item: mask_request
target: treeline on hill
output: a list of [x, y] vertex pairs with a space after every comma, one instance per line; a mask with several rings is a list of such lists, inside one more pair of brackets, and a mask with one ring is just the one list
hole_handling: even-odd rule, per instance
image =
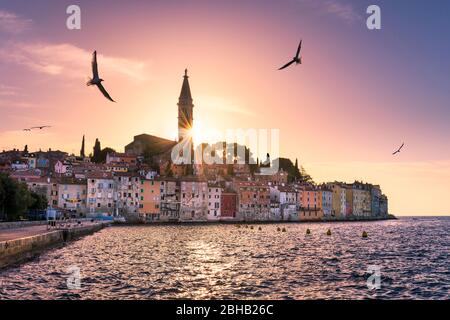
[[103, 149], [101, 149], [101, 144], [98, 138], [97, 138], [93, 149], [93, 153], [91, 157], [91, 161], [95, 163], [102, 163], [106, 162], [107, 154], [110, 153], [114, 153], [115, 151], [114, 149], [107, 147], [106, 147]]
[[279, 168], [282, 169], [288, 173], [288, 181], [290, 182], [297, 181], [295, 182], [308, 183], [314, 183], [313, 179], [312, 178], [306, 171], [302, 165], [299, 169], [297, 158], [294, 165], [291, 160], [286, 158], [279, 158]]
[[28, 210], [43, 210], [47, 208], [47, 200], [46, 196], [28, 190], [26, 183], [19, 182], [11, 178], [6, 174], [0, 172], [0, 220], [7, 220], [12, 221], [21, 219]]

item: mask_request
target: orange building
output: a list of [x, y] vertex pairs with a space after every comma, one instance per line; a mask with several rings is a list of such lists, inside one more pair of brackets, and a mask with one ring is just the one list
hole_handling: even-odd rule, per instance
[[315, 190], [317, 189], [307, 187], [302, 190], [300, 198], [300, 203], [301, 207], [299, 211], [299, 216], [300, 220], [319, 220], [323, 217], [322, 202], [322, 198], [320, 190]]
[[146, 180], [142, 179], [140, 185], [139, 213], [141, 217], [147, 220], [159, 220], [160, 216], [160, 196], [161, 182], [156, 180]]
[[233, 188], [238, 195], [238, 212], [241, 218], [245, 220], [263, 220], [268, 219], [270, 212], [270, 188], [267, 183], [250, 181], [241, 181], [235, 180]]

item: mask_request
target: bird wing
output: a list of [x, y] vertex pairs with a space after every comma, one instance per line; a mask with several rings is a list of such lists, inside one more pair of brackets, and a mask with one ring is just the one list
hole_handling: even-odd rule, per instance
[[277, 70], [281, 70], [284, 69], [289, 66], [296, 61], [294, 60], [291, 61], [280, 68]]
[[97, 57], [96, 51], [94, 51], [92, 58], [92, 66], [93, 78], [98, 78], [98, 70], [97, 59], [96, 55]]
[[403, 148], [404, 144], [403, 142], [399, 149], [400, 150]]
[[97, 83], [97, 85], [99, 89], [106, 98], [113, 102], [115, 102], [111, 97], [107, 91], [106, 90], [100, 82], [98, 85]]
[[298, 47], [296, 54], [297, 59], [299, 56], [299, 55], [301, 48], [302, 44], [302, 40], [301, 40]]

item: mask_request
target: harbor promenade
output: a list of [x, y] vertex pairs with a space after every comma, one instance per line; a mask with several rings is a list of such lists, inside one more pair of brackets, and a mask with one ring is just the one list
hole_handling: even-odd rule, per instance
[[48, 226], [47, 224], [29, 225], [21, 227], [7, 228], [0, 228], [0, 268], [2, 268], [23, 261], [36, 255], [40, 252], [51, 247], [77, 238], [86, 235], [91, 234], [102, 229], [102, 228], [111, 224], [111, 221], [95, 221], [85, 220], [80, 222], [76, 221], [57, 222], [55, 226]]

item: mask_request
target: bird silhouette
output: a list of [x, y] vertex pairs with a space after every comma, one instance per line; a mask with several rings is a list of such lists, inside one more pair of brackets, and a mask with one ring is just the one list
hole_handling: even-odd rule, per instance
[[30, 128], [27, 128], [23, 129], [23, 131], [31, 131], [31, 129]]
[[105, 97], [109, 100], [113, 102], [115, 102], [100, 82], [105, 81], [98, 76], [97, 54], [95, 50], [92, 58], [92, 68], [93, 78], [91, 79], [87, 82], [87, 86], [96, 85]]
[[404, 145], [404, 143], [402, 143], [402, 144], [394, 153], [393, 151], [393, 155], [397, 154], [398, 152], [399, 154]]
[[301, 49], [302, 44], [302, 40], [301, 40], [298, 47], [295, 57], [289, 62], [277, 70], [281, 70], [286, 68], [292, 64], [294, 63], [299, 64], [303, 63], [301, 57], [299, 57]]
[[30, 130], [35, 129], [40, 129], [41, 130], [45, 128], [50, 128], [51, 126], [46, 125], [44, 126], [39, 126], [31, 127]]

